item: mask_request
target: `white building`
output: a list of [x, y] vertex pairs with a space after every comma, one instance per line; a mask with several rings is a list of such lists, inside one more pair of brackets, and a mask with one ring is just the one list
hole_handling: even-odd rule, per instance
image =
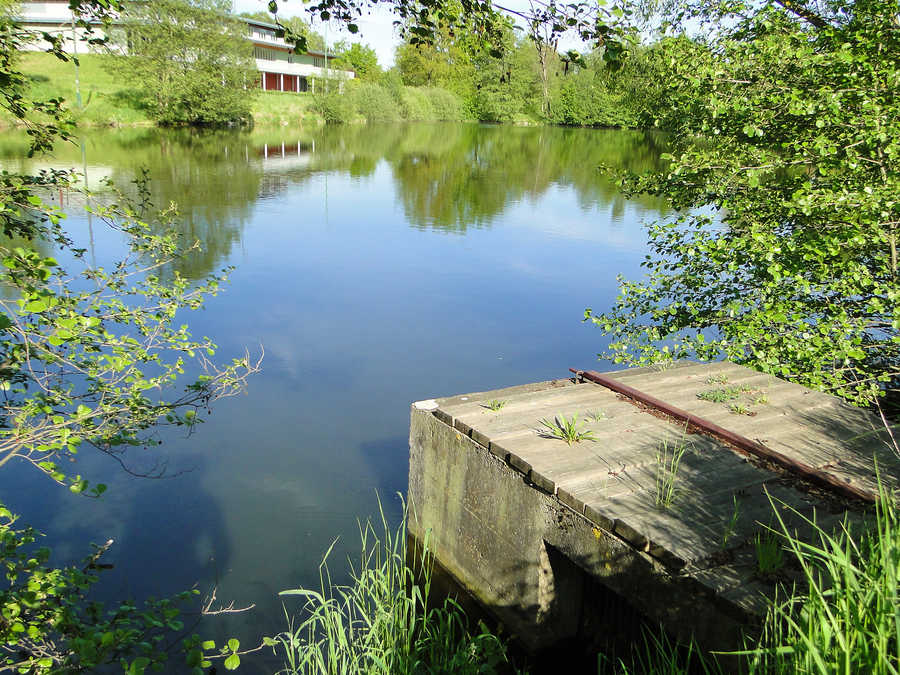
[[[316, 52], [296, 54], [284, 38], [276, 37], [276, 24], [237, 17], [247, 23], [247, 39], [252, 41], [254, 60], [260, 74], [259, 85], [264, 90], [303, 92], [314, 89], [314, 79], [329, 78], [344, 80], [355, 77], [354, 71], [338, 70], [331, 67], [332, 56]], [[69, 8], [67, 0], [25, 1], [19, 3], [19, 21], [24, 28], [36, 32], [45, 32], [62, 38], [62, 49], [69, 53], [84, 53], [92, 50], [84, 29], [75, 26], [72, 12]], [[37, 40], [25, 48], [37, 51], [45, 50], [48, 46], [46, 42]], [[98, 21], [96, 30], [100, 33], [103, 28]]]

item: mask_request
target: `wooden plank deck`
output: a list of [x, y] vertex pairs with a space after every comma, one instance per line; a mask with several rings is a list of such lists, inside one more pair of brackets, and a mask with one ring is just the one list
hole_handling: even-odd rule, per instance
[[[489, 450], [524, 476], [535, 488], [551, 495], [599, 527], [663, 563], [676, 574], [689, 575], [710, 592], [752, 612], [760, 608], [760, 593], [768, 587], [755, 576], [754, 541], [775, 518], [773, 506], [799, 527], [803, 524], [800, 514], [831, 526], [843, 518], [860, 519], [857, 505], [814, 488], [785, 471], [759, 461], [714, 438], [687, 431], [684, 424], [651, 411], [597, 383], [559, 380], [551, 382], [433, 400], [434, 416]], [[726, 362], [706, 364], [682, 362], [660, 373], [646, 368], [606, 374], [610, 377], [733, 432], [861, 490], [877, 493], [876, 460], [882, 482], [894, 488], [900, 478], [900, 461], [879, 418], [831, 396]], [[685, 448], [675, 479], [675, 498], [667, 508], [657, 504], [660, 454], [680, 446]], [[570, 444], [549, 436], [542, 420], [577, 415], [579, 429], [594, 437]], [[499, 409], [491, 409], [490, 402], [503, 402]]]

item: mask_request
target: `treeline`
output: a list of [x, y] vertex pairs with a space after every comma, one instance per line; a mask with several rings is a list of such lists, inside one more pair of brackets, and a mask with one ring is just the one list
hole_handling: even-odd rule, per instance
[[515, 33], [511, 27], [506, 27], [504, 42], [499, 50], [489, 50], [481, 40], [463, 38], [458, 31], [452, 36], [439, 35], [434, 45], [402, 44], [397, 51], [395, 70], [402, 83], [409, 86], [437, 86], [452, 92], [461, 98], [468, 118], [491, 122], [530, 121], [572, 125], [636, 127], [640, 125], [646, 92], [660, 76], [661, 63], [656, 62], [652, 48], [634, 47], [619, 69], [611, 69], [602, 58], [602, 50], [576, 58], [567, 58], [543, 43]]
[[[665, 68], [657, 47], [633, 46], [617, 68], [609, 67], [600, 50], [584, 55], [563, 56], [546, 43], [516, 32], [511, 25], [504, 25], [501, 45], [489, 44], [462, 31], [438, 31], [432, 44], [413, 44], [408, 41], [397, 48], [394, 68], [381, 70], [373, 49], [357, 44], [336, 43], [331, 50], [336, 54], [335, 68], [354, 70], [356, 78], [317, 96], [317, 110], [330, 124], [355, 121], [446, 120], [467, 120], [493, 122], [548, 123], [579, 126], [642, 127], [655, 116], [651, 110], [665, 76]], [[319, 39], [313, 32], [308, 32], [311, 44]], [[325, 92], [326, 88], [317, 84], [316, 91]]]

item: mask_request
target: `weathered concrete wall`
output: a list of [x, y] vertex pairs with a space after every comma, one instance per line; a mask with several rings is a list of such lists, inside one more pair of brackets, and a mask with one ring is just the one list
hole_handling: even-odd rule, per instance
[[584, 633], [585, 627], [602, 631], [602, 609], [585, 604], [584, 584], [592, 578], [620, 596], [651, 621], [662, 623], [671, 634], [684, 639], [694, 638], [707, 649], [740, 647], [741, 624], [748, 618], [726, 604], [718, 603], [693, 580], [672, 575], [662, 564], [576, 512], [529, 482], [528, 478], [469, 437], [436, 418], [427, 403], [414, 404], [411, 411], [409, 501], [413, 511], [409, 523], [410, 533], [421, 540], [428, 535], [431, 549], [438, 561], [529, 649], [535, 651]]

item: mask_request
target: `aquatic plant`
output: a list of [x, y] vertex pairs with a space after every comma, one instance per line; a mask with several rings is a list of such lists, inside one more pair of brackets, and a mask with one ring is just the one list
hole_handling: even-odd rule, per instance
[[319, 568], [320, 589], [299, 589], [283, 591], [280, 595], [303, 597], [302, 620], [293, 619], [286, 611], [287, 630], [264, 641], [285, 659], [283, 673], [329, 675], [387, 675], [419, 673], [489, 674], [509, 670], [505, 645], [480, 622], [473, 634], [459, 604], [450, 597], [437, 603], [431, 597], [433, 562], [427, 539], [411, 564], [407, 555], [407, 509], [405, 505], [400, 525], [392, 532], [380, 503], [380, 535], [370, 520], [360, 525], [361, 548], [358, 563], [351, 566], [349, 585], [333, 584], [327, 560], [335, 543], [327, 551]]

